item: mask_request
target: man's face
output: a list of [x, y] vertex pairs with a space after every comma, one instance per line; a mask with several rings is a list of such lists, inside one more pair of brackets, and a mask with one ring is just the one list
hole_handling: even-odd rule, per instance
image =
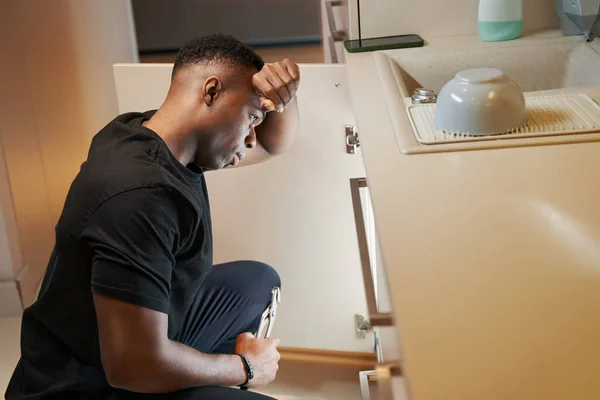
[[254, 90], [252, 83], [252, 74], [238, 78], [240, 82], [229, 87], [225, 87], [215, 98], [214, 104], [208, 110], [207, 117], [204, 121], [204, 131], [209, 135], [202, 135], [206, 138], [198, 145], [195, 161], [199, 165], [212, 169], [218, 169], [237, 164], [246, 156], [246, 152], [255, 146], [257, 141], [255, 129], [264, 119], [265, 113], [261, 108], [261, 100]]

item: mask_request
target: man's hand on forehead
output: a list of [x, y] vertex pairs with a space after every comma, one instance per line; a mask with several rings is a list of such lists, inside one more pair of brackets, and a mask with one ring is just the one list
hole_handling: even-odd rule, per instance
[[253, 86], [261, 98], [261, 108], [266, 111], [275, 111], [282, 112], [285, 108], [295, 97], [299, 85], [300, 75], [298, 65], [289, 59], [285, 59], [275, 63], [265, 64], [261, 71], [260, 71], [253, 76]]

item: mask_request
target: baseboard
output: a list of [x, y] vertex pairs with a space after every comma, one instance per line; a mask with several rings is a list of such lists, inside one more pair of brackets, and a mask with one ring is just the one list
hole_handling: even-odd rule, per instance
[[377, 363], [377, 361], [375, 353], [354, 352], [344, 351], [305, 348], [285, 347], [279, 347], [282, 361], [292, 361], [314, 363], [353, 367], [358, 367], [362, 369], [373, 369]]
[[7, 281], [5, 282], [0, 282], [0, 317], [17, 316], [21, 314], [23, 309], [18, 289], [17, 282], [13, 281]]

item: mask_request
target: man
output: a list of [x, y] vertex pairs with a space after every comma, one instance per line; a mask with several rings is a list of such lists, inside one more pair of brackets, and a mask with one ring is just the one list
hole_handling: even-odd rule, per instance
[[[56, 228], [56, 242], [37, 301], [23, 313], [21, 345], [22, 354], [6, 393], [7, 400], [44, 399], [263, 399], [267, 397], [231, 386], [258, 387], [274, 380], [278, 366], [277, 339], [254, 339], [260, 316], [270, 301], [272, 287], [280, 285], [278, 274], [270, 267], [257, 262], [238, 262], [212, 266], [211, 222], [204, 171], [259, 163], [290, 148], [298, 130], [298, 113], [295, 98], [300, 76], [298, 66], [289, 60], [267, 65], [248, 47], [230, 36], [212, 35], [188, 43], [178, 53], [167, 98], [156, 112], [122, 114], [100, 131], [93, 140], [88, 157], [72, 185]], [[232, 196], [241, 195], [232, 187]]]

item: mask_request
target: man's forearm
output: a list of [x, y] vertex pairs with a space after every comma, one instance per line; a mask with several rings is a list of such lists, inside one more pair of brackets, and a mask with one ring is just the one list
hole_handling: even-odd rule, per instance
[[151, 356], [150, 350], [147, 357], [142, 356], [132, 360], [120, 360], [126, 364], [121, 366], [121, 372], [116, 376], [108, 376], [110, 384], [115, 387], [139, 393], [168, 393], [192, 387], [205, 386], [233, 386], [245, 383], [246, 375], [243, 363], [240, 357], [236, 355], [216, 355], [202, 353], [186, 345], [172, 341], [168, 341], [162, 350]]
[[299, 113], [296, 99], [294, 99], [285, 109], [282, 113], [274, 112], [269, 112], [263, 123], [256, 128], [257, 139], [269, 154], [274, 155], [280, 154], [288, 150], [294, 142], [297, 136], [299, 125]]

